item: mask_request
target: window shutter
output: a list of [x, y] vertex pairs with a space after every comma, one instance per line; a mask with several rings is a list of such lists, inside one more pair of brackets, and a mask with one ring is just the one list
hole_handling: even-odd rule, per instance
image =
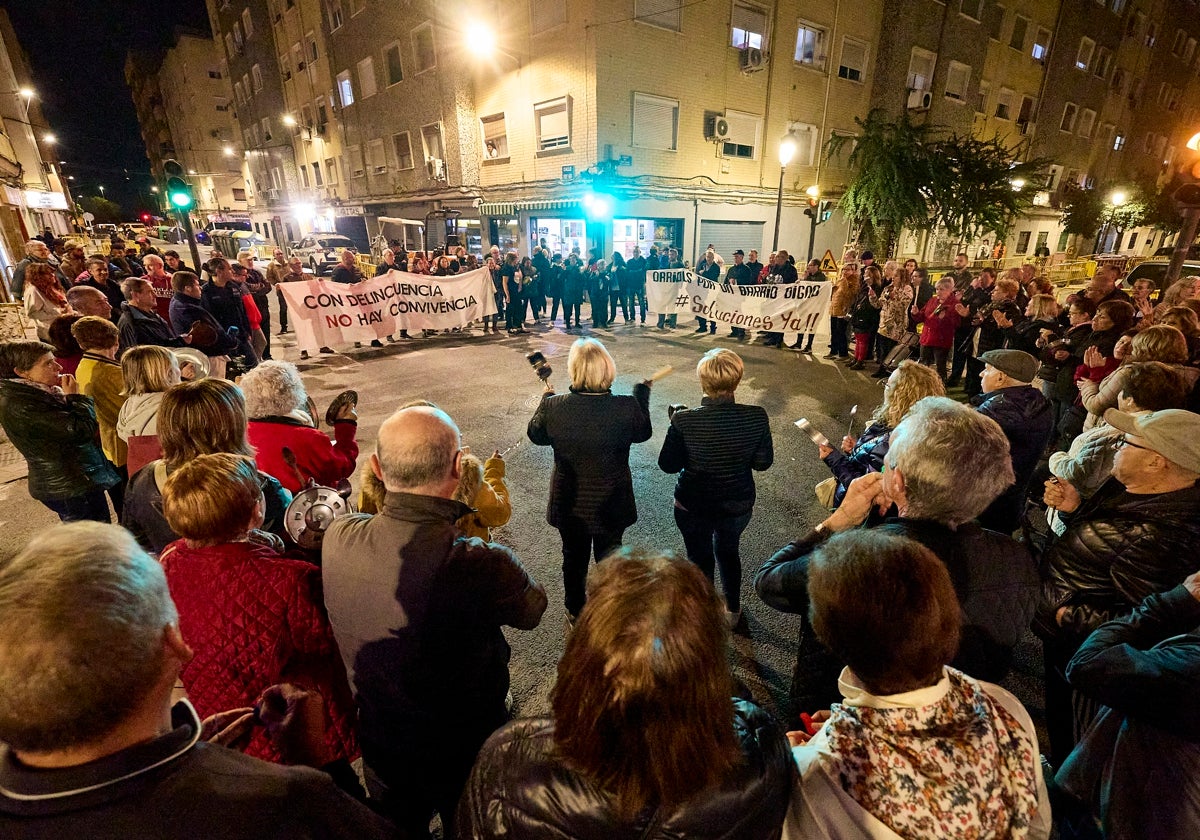
[[677, 150], [677, 129], [678, 101], [637, 93], [633, 93], [633, 146], [642, 148], [668, 150]]

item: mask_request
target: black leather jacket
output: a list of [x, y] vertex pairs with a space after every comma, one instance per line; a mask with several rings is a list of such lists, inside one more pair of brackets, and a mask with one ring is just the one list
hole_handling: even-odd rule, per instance
[[[1196, 569], [1196, 555], [1200, 542], [1200, 487], [1195, 486], [1163, 494], [1131, 495], [1117, 479], [1111, 478], [1075, 512], [1064, 516], [1068, 530], [1047, 549], [1046, 560], [1047, 578], [1035, 628], [1044, 638], [1062, 637], [1062, 633], [1081, 640], [1101, 623], [1128, 613], [1148, 595], [1171, 589]], [[1054, 620], [1058, 608], [1067, 607], [1061, 622]]]
[[511, 722], [493, 734], [482, 748], [459, 805], [456, 824], [459, 839], [472, 838], [519, 837], [523, 840], [557, 840], [568, 836], [577, 840], [674, 840], [692, 839], [763, 840], [779, 838], [795, 777], [795, 767], [782, 727], [765, 712], [748, 701], [734, 700], [734, 727], [746, 760], [720, 788], [706, 791], [674, 809], [648, 809], [629, 822], [618, 817], [611, 795], [574, 770], [554, 752], [552, 719], [525, 719]]
[[28, 462], [28, 485], [30, 496], [40, 501], [66, 500], [114, 486], [120, 478], [101, 450], [94, 402], [91, 397], [80, 395], [56, 396], [33, 384], [16, 379], [0, 380], [0, 423], [9, 439]]

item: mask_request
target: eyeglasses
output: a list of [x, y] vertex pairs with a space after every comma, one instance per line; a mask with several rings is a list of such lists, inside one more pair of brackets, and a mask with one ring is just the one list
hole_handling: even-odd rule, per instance
[[1156, 451], [1145, 446], [1128, 441], [1127, 436], [1123, 435], [1118, 438], [1114, 444], [1114, 448], [1119, 449], [1126, 447], [1130, 447], [1152, 452]]

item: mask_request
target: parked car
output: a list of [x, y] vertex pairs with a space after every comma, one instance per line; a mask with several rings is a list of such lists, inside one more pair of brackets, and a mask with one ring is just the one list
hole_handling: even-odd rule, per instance
[[315, 234], [303, 238], [292, 250], [292, 255], [302, 259], [314, 275], [319, 276], [329, 273], [339, 260], [341, 251], [348, 249], [357, 254], [358, 248], [350, 238], [336, 234]]
[[[1169, 261], [1175, 250], [1174, 246], [1165, 246], [1155, 250], [1153, 258], [1164, 257]], [[1200, 260], [1200, 244], [1194, 244], [1189, 247], [1186, 260]]]

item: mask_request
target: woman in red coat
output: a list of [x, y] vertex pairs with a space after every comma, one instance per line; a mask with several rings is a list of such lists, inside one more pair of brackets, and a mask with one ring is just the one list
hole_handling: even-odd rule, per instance
[[[342, 404], [333, 423], [333, 440], [315, 427], [315, 418], [310, 414], [309, 401], [297, 368], [289, 362], [266, 361], [245, 374], [240, 383], [244, 395], [249, 418], [247, 438], [255, 450], [258, 468], [279, 480], [282, 485], [293, 493], [301, 491], [310, 477], [320, 485], [332, 487], [354, 474], [358, 452], [356, 439], [357, 417], [352, 401]], [[296, 465], [290, 464], [284, 453], [285, 448], [290, 451]]]
[[927, 301], [922, 309], [914, 305], [910, 311], [914, 320], [922, 325], [920, 340], [920, 363], [927, 366], [933, 366], [944, 383], [947, 376], [947, 362], [954, 344], [955, 331], [961, 320], [954, 306], [958, 303], [953, 279], [947, 274], [935, 286], [936, 295]]
[[[267, 687], [287, 681], [321, 693], [330, 717], [325, 739], [333, 758], [352, 760], [358, 755], [355, 708], [345, 671], [323, 603], [319, 567], [282, 556], [280, 539], [255, 529], [263, 522], [265, 505], [257, 472], [249, 457], [224, 453], [201, 455], [175, 470], [164, 484], [163, 511], [171, 529], [183, 537], [167, 546], [161, 556], [172, 598], [178, 610], [180, 631], [194, 650], [194, 656], [181, 673], [190, 700], [203, 718], [229, 709], [253, 706]], [[245, 752], [273, 762], [281, 758], [260, 727]]]

